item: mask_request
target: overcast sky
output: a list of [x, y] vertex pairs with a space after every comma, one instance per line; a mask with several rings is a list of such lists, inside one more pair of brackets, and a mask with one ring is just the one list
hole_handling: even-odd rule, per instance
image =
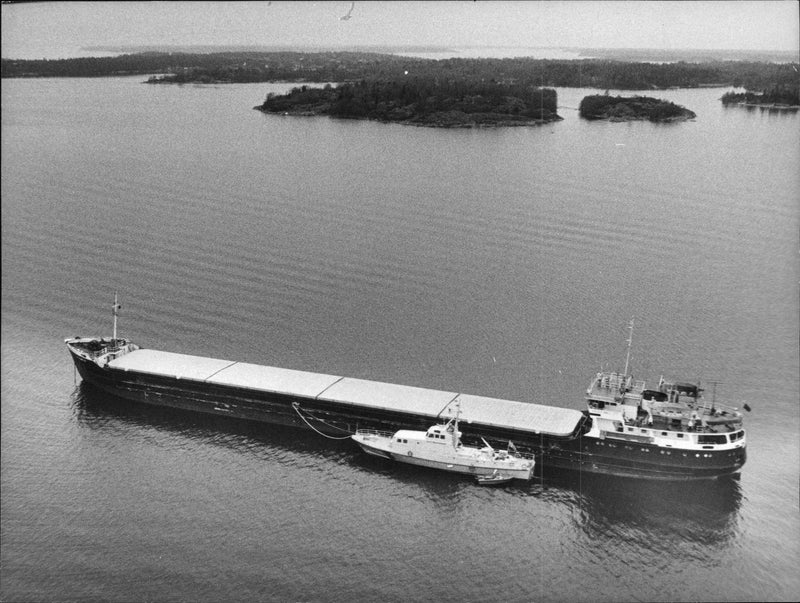
[[798, 50], [800, 30], [796, 0], [636, 1], [463, 1], [451, 2], [354, 2], [329, 2], [45, 2], [2, 5], [2, 58], [58, 58], [89, 55], [80, 48], [101, 45], [262, 45], [325, 46], [384, 45], [621, 48], [696, 49]]

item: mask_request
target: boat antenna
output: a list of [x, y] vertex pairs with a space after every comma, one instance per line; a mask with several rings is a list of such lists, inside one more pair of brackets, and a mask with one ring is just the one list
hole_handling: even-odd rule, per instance
[[719, 381], [715, 381], [711, 380], [710, 382], [712, 385], [712, 409], [716, 409], [716, 387], [717, 385], [723, 383]]
[[112, 338], [113, 345], [116, 345], [117, 335], [117, 321], [118, 313], [122, 306], [118, 304], [117, 296], [117, 292], [115, 291], [114, 303], [112, 308], [113, 318], [113, 340]]
[[627, 351], [625, 367], [623, 375], [627, 376], [628, 372], [629, 363], [631, 346], [632, 342], [632, 335], [634, 324], [634, 319], [632, 318], [630, 322], [629, 327], [630, 332], [627, 341], [628, 346]]

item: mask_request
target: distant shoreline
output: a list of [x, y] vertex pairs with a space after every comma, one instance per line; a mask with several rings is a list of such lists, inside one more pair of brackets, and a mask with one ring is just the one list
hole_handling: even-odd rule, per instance
[[749, 91], [742, 93], [735, 93], [729, 92], [723, 95], [720, 99], [724, 106], [729, 107], [757, 108], [770, 110], [785, 111], [796, 111], [800, 106], [800, 87], [786, 86], [776, 85], [760, 93]]
[[496, 46], [374, 45], [335, 46], [243, 45], [97, 45], [80, 48], [80, 56], [88, 56], [88, 52], [131, 54], [147, 52], [168, 53], [283, 52], [317, 53], [322, 52], [351, 52], [380, 53], [400, 55], [409, 54], [435, 54], [439, 58], [523, 58], [528, 57], [551, 60], [563, 60], [567, 54], [578, 59], [599, 59], [632, 62], [648, 62], [671, 63], [682, 61], [692, 63], [723, 61], [744, 61], [774, 63], [796, 63], [799, 58], [795, 50], [666, 49], [644, 48], [602, 48], [559, 46]]
[[800, 110], [800, 105], [792, 105], [776, 103], [762, 103], [742, 102], [737, 103], [730, 103], [725, 106], [748, 107], [775, 110], [782, 110], [793, 111]]
[[547, 87], [585, 88], [604, 90], [648, 90], [683, 89], [715, 86], [762, 90], [780, 87], [791, 89], [798, 87], [798, 74], [795, 65], [768, 63], [709, 62], [703, 63], [627, 62], [610, 59], [544, 59], [528, 57], [514, 58], [423, 58], [373, 52], [262, 52], [243, 51], [219, 53], [160, 53], [154, 52], [108, 57], [55, 60], [26, 60], [2, 59], [0, 73], [1, 78], [40, 77], [92, 77], [134, 75], [153, 76], [148, 83], [255, 83], [278, 82], [303, 83], [315, 82], [396, 81], [425, 77], [443, 80], [483, 81], [540, 88]]

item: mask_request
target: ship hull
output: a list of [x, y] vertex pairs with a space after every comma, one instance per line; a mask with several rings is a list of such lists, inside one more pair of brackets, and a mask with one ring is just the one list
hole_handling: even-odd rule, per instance
[[[370, 408], [298, 395], [292, 395], [172, 377], [135, 372], [100, 366], [93, 362], [71, 352], [79, 373], [84, 380], [103, 391], [122, 398], [151, 405], [224, 416], [247, 420], [312, 429], [331, 436], [351, 435], [359, 429], [373, 429], [387, 431], [402, 429], [427, 429], [432, 417], [378, 407]], [[537, 445], [529, 431], [498, 427], [472, 422], [471, 431], [475, 439], [482, 437], [505, 444], [510, 440], [529, 446]], [[572, 436], [562, 438], [544, 435], [543, 443], [548, 444], [569, 440]]]
[[[69, 349], [80, 376], [87, 382], [107, 393], [129, 400], [155, 406], [313, 430], [329, 436], [345, 438], [359, 429], [367, 428], [389, 431], [401, 429], [426, 429], [430, 422], [430, 417], [376, 408], [369, 409], [310, 398], [150, 374], [146, 374], [100, 366]], [[502, 446], [511, 439], [521, 451], [535, 454], [539, 472], [570, 470], [626, 477], [673, 481], [719, 478], [739, 472], [746, 459], [745, 449], [698, 453], [694, 451], [666, 450], [658, 446], [623, 442], [613, 443], [579, 433], [563, 438], [473, 423], [469, 427], [472, 434]]]
[[[463, 475], [482, 476], [489, 476], [493, 474], [493, 469], [482, 468], [467, 464], [447, 463], [429, 459], [404, 456], [396, 453], [391, 455], [393, 460], [400, 463], [431, 469], [442, 470]], [[529, 480], [531, 476], [529, 473], [521, 471], [518, 472], [508, 471], [508, 477], [521, 480]]]
[[[713, 479], [729, 476], [738, 472], [746, 462], [746, 451], [744, 447], [732, 450], [704, 451], [669, 449], [651, 444], [630, 444], [621, 442], [610, 445], [609, 441], [584, 435], [565, 449], [573, 468], [588, 472], [624, 477], [674, 481]], [[569, 454], [573, 449], [577, 450], [577, 454]]]

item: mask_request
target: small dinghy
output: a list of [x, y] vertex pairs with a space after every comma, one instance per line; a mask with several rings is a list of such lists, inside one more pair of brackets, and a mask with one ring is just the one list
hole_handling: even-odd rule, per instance
[[513, 478], [496, 471], [489, 475], [480, 475], [476, 476], [476, 481], [478, 485], [489, 486], [494, 486], [506, 484], [512, 481]]

